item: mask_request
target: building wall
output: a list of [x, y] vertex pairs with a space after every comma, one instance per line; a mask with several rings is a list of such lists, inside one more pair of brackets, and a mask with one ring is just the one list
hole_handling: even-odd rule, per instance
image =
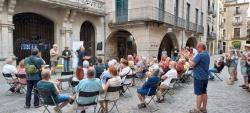
[[[226, 8], [226, 11], [224, 13], [224, 17], [226, 21], [224, 27], [226, 31], [225, 41], [227, 44], [227, 50], [225, 51], [229, 51], [233, 46], [232, 43], [234, 41], [240, 41], [241, 43], [241, 49], [245, 48], [242, 46], [246, 43], [247, 35], [247, 11], [249, 7], [249, 3], [238, 3], [232, 2], [230, 3], [226, 3], [224, 4], [224, 8]], [[240, 28], [240, 38], [234, 37], [234, 28]], [[234, 27], [233, 22], [235, 22], [235, 17], [240, 17], [240, 19], [241, 25], [237, 26], [235, 26]], [[240, 14], [235, 15], [236, 7], [240, 7]]]
[[[202, 11], [204, 15], [203, 18], [204, 34], [200, 35], [196, 35], [195, 33], [191, 33], [186, 30], [174, 29], [170, 26], [166, 26], [158, 25], [155, 23], [140, 23], [140, 25], [137, 25], [138, 23], [126, 25], [116, 25], [119, 27], [114, 28], [109, 26], [109, 22], [111, 24], [116, 22], [115, 11], [115, 0], [107, 0], [106, 3], [106, 12], [108, 12], [108, 16], [106, 16], [106, 32], [108, 37], [112, 35], [114, 31], [115, 32], [120, 29], [126, 30], [132, 34], [136, 41], [137, 48], [137, 52], [139, 55], [146, 56], [157, 56], [161, 42], [166, 34], [169, 33], [173, 34], [173, 40], [176, 42], [174, 46], [177, 48], [185, 47], [186, 43], [187, 40], [193, 36], [197, 43], [198, 42], [206, 42], [206, 31], [206, 27], [205, 26], [207, 22], [206, 23], [207, 13], [206, 15], [207, 7], [207, 2], [206, 2], [199, 0], [179, 0], [179, 12], [178, 17], [180, 17], [186, 20], [186, 13], [187, 3], [189, 3], [191, 7], [190, 12], [190, 21], [194, 23], [195, 21], [195, 8], [199, 9], [199, 16], [198, 23], [200, 26], [201, 22], [201, 13]], [[137, 8], [137, 9], [145, 7], [153, 7], [158, 8], [159, 6], [159, 0], [136, 0], [134, 1], [128, 0], [128, 10], [134, 9]], [[174, 14], [175, 0], [166, 0], [165, 3], [165, 11], [169, 13]], [[115, 43], [113, 46], [106, 45], [108, 51], [112, 54], [110, 55], [114, 55], [112, 51], [112, 47], [115, 47]], [[128, 14], [131, 15], [140, 17], [140, 15], [131, 13]]]

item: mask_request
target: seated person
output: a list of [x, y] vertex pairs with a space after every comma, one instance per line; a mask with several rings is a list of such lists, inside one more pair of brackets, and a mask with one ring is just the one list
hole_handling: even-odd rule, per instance
[[145, 96], [151, 96], [155, 94], [157, 87], [157, 86], [160, 81], [159, 74], [160, 74], [160, 70], [158, 65], [153, 65], [155, 66], [151, 66], [149, 69], [149, 73], [152, 73], [148, 78], [141, 88], [138, 88], [137, 91], [137, 95], [140, 101], [140, 104], [138, 104], [138, 108], [144, 108], [146, 107]]
[[157, 97], [157, 102], [159, 102], [159, 103], [163, 101], [164, 99], [162, 93], [166, 91], [169, 87], [170, 83], [172, 79], [177, 78], [178, 72], [177, 74], [176, 67], [176, 63], [175, 61], [171, 61], [169, 66], [170, 68], [170, 70], [160, 78], [164, 80], [158, 88], [160, 90], [158, 90], [156, 95]]
[[[17, 74], [20, 75], [26, 75], [25, 67], [24, 60], [21, 60], [19, 63], [18, 67], [17, 68]], [[27, 84], [27, 82], [26, 78], [20, 78], [19, 81], [21, 84]]]
[[[43, 69], [41, 73], [42, 80], [37, 83], [37, 89], [40, 90], [46, 90], [51, 91], [51, 92], [56, 103], [59, 104], [59, 107], [55, 107], [54, 110], [57, 113], [61, 113], [60, 109], [67, 105], [69, 103], [73, 103], [75, 97], [71, 97], [67, 95], [59, 94], [59, 92], [57, 88], [54, 83], [50, 81], [51, 75], [51, 71], [47, 68], [45, 69]], [[44, 99], [44, 103], [47, 104], [52, 104], [52, 105], [54, 104], [52, 99], [50, 98], [52, 97], [47, 97], [42, 95], [40, 96]]]
[[101, 74], [106, 70], [106, 67], [104, 63], [103, 65], [102, 58], [97, 58], [97, 63], [98, 61], [97, 65], [94, 66], [96, 71], [96, 78], [100, 78]]
[[214, 77], [213, 73], [217, 73], [221, 72], [225, 65], [224, 58], [223, 56], [218, 59], [220, 60], [215, 60], [214, 65], [214, 67], [210, 69], [209, 70], [209, 77], [212, 81], [214, 78]]
[[13, 61], [12, 58], [8, 58], [6, 59], [5, 60], [5, 64], [2, 69], [2, 73], [5, 74], [11, 74], [12, 76], [12, 78], [8, 78], [7, 81], [7, 83], [14, 84], [14, 86], [9, 89], [9, 91], [13, 92], [11, 93], [16, 92], [20, 90], [20, 88], [18, 88], [19, 83], [18, 85], [18, 80], [16, 76], [14, 75], [17, 74], [17, 69], [13, 64], [12, 66]]
[[176, 65], [176, 70], [179, 76], [181, 76], [184, 72], [185, 59], [180, 59]]
[[[109, 73], [109, 69], [105, 71], [101, 74], [100, 78], [102, 83], [102, 84], [106, 84], [106, 83], [108, 80], [109, 79], [112, 77], [110, 71]], [[115, 62], [112, 60], [111, 59], [108, 63], [108, 68], [114, 66], [115, 66]]]
[[[89, 70], [87, 72], [87, 78], [80, 81], [78, 85], [77, 85], [75, 89], [77, 94], [78, 93], [81, 91], [84, 92], [92, 92], [101, 91], [102, 89], [102, 87], [101, 82], [99, 78], [95, 78], [95, 69], [93, 68], [89, 68]], [[94, 102], [96, 102], [96, 97], [78, 97], [76, 101], [77, 104], [82, 105], [90, 104]], [[84, 110], [80, 112], [83, 113], [85, 113], [85, 108]]]
[[108, 69], [112, 77], [109, 79], [107, 80], [109, 81], [105, 82], [107, 83], [102, 85], [104, 93], [100, 95], [99, 94], [99, 98], [101, 109], [101, 113], [107, 113], [108, 111], [108, 101], [110, 101], [119, 99], [119, 95], [120, 95], [119, 91], [115, 92], [107, 92], [108, 88], [111, 87], [116, 87], [121, 86], [122, 81], [120, 76], [118, 76], [117, 69], [113, 66], [109, 66], [109, 68]]

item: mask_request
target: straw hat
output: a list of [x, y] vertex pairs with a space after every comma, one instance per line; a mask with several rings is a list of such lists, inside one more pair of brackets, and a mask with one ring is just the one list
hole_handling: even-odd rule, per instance
[[250, 47], [250, 44], [245, 44], [245, 47]]

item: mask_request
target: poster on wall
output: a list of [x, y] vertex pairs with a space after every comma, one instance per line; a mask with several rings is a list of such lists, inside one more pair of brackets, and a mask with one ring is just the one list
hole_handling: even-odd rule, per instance
[[83, 47], [83, 41], [73, 41], [73, 42], [72, 46], [73, 44], [72, 49], [73, 53], [74, 53], [72, 57], [72, 68], [75, 69], [77, 68], [78, 59], [77, 55], [77, 51], [82, 45]]

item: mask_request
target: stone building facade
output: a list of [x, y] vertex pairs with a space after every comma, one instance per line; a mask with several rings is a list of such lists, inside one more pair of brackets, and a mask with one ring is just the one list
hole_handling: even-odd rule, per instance
[[224, 40], [223, 41], [223, 51], [227, 52], [231, 50], [232, 49], [236, 49], [243, 50], [244, 46], [245, 43], [246, 45], [247, 35], [247, 20], [248, 22], [247, 14], [249, 13], [247, 13], [249, 6], [249, 2], [245, 2], [229, 1], [225, 1], [223, 11], [222, 9], [224, 27], [222, 35]]
[[49, 63], [49, 50], [54, 43], [59, 45], [60, 52], [64, 49], [64, 46], [68, 46], [72, 47], [72, 41], [84, 41], [88, 43], [83, 44], [88, 46], [89, 51], [94, 51], [90, 53], [93, 55], [102, 54], [105, 52], [103, 50], [95, 51], [95, 46], [97, 42], [104, 42], [104, 27], [105, 5], [104, 1], [96, 0], [32, 0], [0, 0], [0, 21], [1, 26], [0, 31], [0, 55], [1, 53], [0, 60], [10, 56], [17, 57], [17, 61], [19, 61], [30, 54], [30, 49], [34, 47], [38, 47], [42, 52], [42, 57]]
[[0, 40], [0, 59], [2, 59], [0, 64], [2, 64], [3, 59], [11, 56], [17, 58], [17, 62], [28, 56], [31, 48], [36, 47], [41, 49], [43, 58], [49, 63], [49, 50], [54, 43], [58, 44], [61, 52], [64, 46], [73, 46], [72, 41], [83, 41], [84, 45], [91, 56], [103, 57], [105, 59], [125, 57], [129, 54], [137, 54], [145, 57], [154, 56], [160, 56], [165, 51], [170, 56], [172, 56], [175, 49], [180, 49], [186, 47], [195, 47], [198, 42], [206, 42], [207, 32], [207, 20], [208, 2], [203, 0], [0, 0]]
[[[172, 55], [174, 50], [183, 48], [187, 46], [191, 47], [195, 47], [198, 41], [205, 42], [206, 40], [207, 32], [206, 34], [207, 28], [203, 26], [207, 24], [207, 3], [203, 0], [138, 0], [134, 1], [130, 0], [106, 0], [106, 14], [107, 12], [106, 20], [107, 30], [105, 48], [106, 46], [105, 54], [107, 58], [119, 57], [126, 57], [127, 54], [135, 53], [146, 57], [153, 56], [159, 57], [163, 51], [167, 53], [168, 57]], [[126, 42], [125, 44], [121, 44], [121, 42]]]

